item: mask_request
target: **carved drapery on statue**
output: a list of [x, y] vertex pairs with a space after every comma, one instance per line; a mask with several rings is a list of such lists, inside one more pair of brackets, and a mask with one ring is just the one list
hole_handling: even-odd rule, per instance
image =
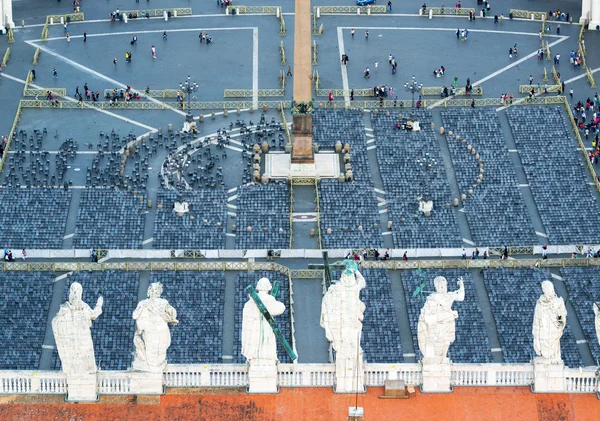
[[546, 280], [541, 283], [543, 293], [538, 300], [536, 304], [532, 331], [534, 342], [534, 350], [538, 356], [550, 363], [562, 363], [561, 356], [560, 342], [566, 323], [567, 313], [563, 298], [556, 295], [552, 282]]
[[[255, 302], [250, 298], [243, 307], [242, 334], [242, 355], [247, 358], [248, 362], [252, 365], [274, 365], [278, 361], [277, 354], [276, 338], [270, 325], [258, 308]], [[283, 314], [286, 306], [268, 293], [272, 288], [270, 281], [266, 278], [261, 278], [258, 282], [256, 288], [259, 297], [265, 307], [271, 316], [277, 316]]]
[[336, 368], [336, 392], [355, 392], [364, 390], [364, 379], [363, 352], [360, 345], [362, 330], [362, 323], [366, 306], [360, 299], [360, 291], [367, 286], [364, 278], [359, 271], [355, 262], [347, 259], [345, 268], [338, 283], [331, 285], [323, 299], [321, 317], [321, 325], [325, 330], [326, 336], [336, 352], [335, 360]]
[[447, 283], [446, 278], [439, 276], [434, 279], [434, 283], [436, 291], [428, 296], [426, 301], [421, 311], [418, 322], [418, 342], [420, 350], [423, 356], [423, 362], [430, 364], [437, 364], [450, 362], [447, 356], [448, 349], [455, 339], [455, 321], [458, 316], [458, 312], [451, 309], [454, 301], [463, 301], [465, 296], [463, 278], [458, 279], [459, 290], [452, 292], [447, 292]]
[[133, 318], [136, 322], [136, 330], [134, 338], [135, 351], [135, 355], [132, 367], [134, 370], [156, 372], [162, 371], [167, 364], [166, 359], [167, 350], [171, 343], [171, 336], [169, 328], [169, 324], [174, 325], [178, 323], [176, 310], [164, 299], [160, 298], [163, 288], [160, 283], [153, 283], [149, 286], [147, 294], [148, 298], [139, 302], [133, 314]]
[[70, 287], [69, 300], [61, 306], [59, 311], [52, 321], [52, 328], [63, 371], [69, 375], [78, 375], [95, 373], [97, 370], [93, 343], [90, 329], [93, 321], [102, 314], [103, 297], [99, 297], [96, 305], [93, 311], [82, 299], [82, 286], [77, 282], [73, 282]]

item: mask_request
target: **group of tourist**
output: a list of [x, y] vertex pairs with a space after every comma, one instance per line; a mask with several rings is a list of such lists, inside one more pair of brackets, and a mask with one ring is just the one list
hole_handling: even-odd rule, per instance
[[[6, 245], [4, 249], [4, 256], [3, 258], [5, 262], [14, 262], [15, 260], [14, 256], [13, 255], [12, 250], [9, 249], [7, 245]], [[27, 254], [25, 248], [23, 248], [22, 251], [22, 257], [24, 261], [26, 260], [27, 256]]]
[[[99, 97], [99, 92], [95, 92], [89, 88], [87, 82], [84, 84], [83, 91], [84, 95], [85, 93], [85, 98], [86, 100], [95, 102], [98, 101]], [[75, 94], [74, 97], [80, 101], [78, 102], [83, 102], [83, 96], [80, 92], [79, 90], [79, 86], [76, 86]]]

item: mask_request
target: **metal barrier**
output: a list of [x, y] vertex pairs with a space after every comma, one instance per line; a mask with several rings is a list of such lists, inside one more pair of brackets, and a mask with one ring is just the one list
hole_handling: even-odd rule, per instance
[[553, 65], [551, 72], [554, 79], [557, 84], [561, 84], [560, 76], [559, 75], [556, 71], [555, 67]]
[[54, 24], [78, 21], [84, 21], [84, 13], [72, 13], [74, 14], [54, 15], [48, 15], [46, 18], [46, 24]]
[[254, 93], [257, 92], [259, 97], [277, 97], [285, 95], [285, 88], [278, 88], [274, 89], [259, 89], [258, 91], [242, 89], [224, 89], [224, 98], [248, 98], [253, 97]]
[[[315, 207], [317, 226], [317, 232], [319, 249], [322, 249], [322, 236], [320, 216], [320, 201], [318, 187], [318, 182], [317, 178], [314, 178], [315, 196], [315, 203], [316, 203]], [[322, 272], [321, 277], [324, 276], [324, 272], [323, 274]]]
[[532, 19], [532, 18], [538, 20], [536, 19], [542, 20], [546, 18], [547, 14], [547, 12], [538, 12], [525, 10], [515, 9], [510, 9], [510, 11], [509, 11], [513, 18], [517, 18]]
[[281, 61], [281, 65], [286, 65], [286, 59], [284, 45], [282, 40], [280, 43], [280, 49]]
[[358, 14], [362, 15], [379, 14], [385, 14], [387, 11], [386, 6], [381, 6], [369, 5], [367, 6], [318, 6], [314, 8], [319, 10], [317, 13], [322, 14]]
[[260, 14], [273, 15], [277, 15], [279, 6], [253, 6], [238, 5], [234, 6], [227, 6], [226, 13], [229, 14], [233, 14], [231, 10], [235, 10], [235, 13], [242, 14]]
[[46, 97], [49, 92], [58, 97], [67, 97], [66, 88], [32, 88], [26, 87], [23, 92], [23, 97]]
[[7, 47], [6, 51], [3, 57], [1, 64], [3, 67], [7, 65], [10, 58], [11, 52], [10, 47]]
[[[330, 92], [335, 96], [350, 96], [351, 90], [346, 90], [338, 88], [330, 89], [323, 89], [315, 88], [315, 92], [316, 96], [327, 96]], [[354, 91], [354, 97], [373, 97], [374, 93], [372, 89], [364, 88], [355, 88]]]
[[170, 13], [170, 17], [186, 16], [190, 16], [193, 14], [191, 8], [165, 8], [163, 9], [156, 9], [134, 10], [124, 10], [120, 11], [120, 15], [126, 15], [130, 18], [159, 17], [164, 16], [164, 12]]
[[581, 42], [583, 40], [586, 24], [587, 26], [587, 22], [585, 22], [585, 23], [581, 25], [581, 28], [578, 37], [578, 42]]
[[[105, 262], [101, 263], [79, 262], [3, 262], [1, 269], [6, 272], [36, 272], [43, 271], [58, 272], [101, 271], [115, 270], [120, 271], [231, 271], [256, 271], [261, 270], [274, 271], [284, 274], [289, 274], [295, 278], [314, 278], [318, 279], [322, 277], [322, 270], [292, 270], [285, 266], [271, 261], [259, 262], [240, 261], [236, 262], [214, 261], [177, 262], [173, 261], [152, 261], [150, 262]], [[395, 270], [432, 269], [504, 269], [568, 267], [600, 267], [600, 259], [586, 258], [511, 259], [480, 259], [473, 260], [469, 259], [464, 260], [458, 259], [447, 260], [443, 259], [427, 260], [364, 260], [360, 262], [361, 268]]]
[[313, 71], [311, 79], [312, 79], [312, 84], [314, 85], [315, 89], [315, 93], [316, 95], [318, 91], [319, 93], [319, 88], [320, 82], [318, 70], [314, 70], [316, 71]]
[[549, 46], [548, 41], [545, 42], [545, 45], [543, 41], [542, 42], [542, 48], [545, 52], [546, 58], [546, 60], [552, 60], [551, 53]]
[[[91, 102], [87, 101], [83, 102], [59, 101], [52, 102], [44, 100], [21, 100], [20, 105], [24, 108], [75, 109], [101, 109], [105, 110], [124, 109], [153, 110], [165, 110], [171, 107], [186, 110], [188, 109], [187, 103], [181, 104], [174, 102], [166, 102], [158, 103], [142, 101], [138, 101], [120, 102], [112, 103], [108, 101], [98, 102]], [[213, 110], [238, 109], [248, 109], [254, 106], [252, 101], [217, 101], [213, 102], [191, 102], [189, 110]], [[287, 108], [291, 108], [291, 101], [260, 101], [259, 107], [277, 108], [282, 107]]]
[[14, 43], [15, 39], [14, 40], [14, 35], [13, 31], [11, 27], [8, 27], [7, 33], [8, 43]]
[[562, 87], [559, 83], [556, 85], [519, 85], [519, 92], [522, 94], [526, 94], [530, 93], [533, 88], [535, 93], [561, 93]]
[[43, 27], [41, 35], [41, 40], [46, 41], [47, 41], [49, 30], [49, 24], [47, 21]]
[[[179, 95], [181, 98], [185, 98], [186, 94], [184, 90], [168, 89], [163, 90], [131, 90], [134, 92], [139, 93], [142, 97], [153, 98], [175, 98]], [[112, 96], [113, 92], [120, 94], [121, 91], [125, 92], [125, 89], [121, 88], [114, 89], [104, 89], [104, 99], [107, 95]]]
[[588, 80], [592, 88], [595, 88], [596, 86], [594, 77], [592, 72], [586, 65], [585, 69]]
[[293, 214], [295, 209], [294, 206], [294, 201], [295, 203], [293, 188], [294, 184], [292, 179], [292, 181], [290, 184], [290, 212], [289, 216], [290, 228], [290, 234], [289, 249], [293, 249], [293, 240], [294, 236], [293, 229]]
[[34, 53], [32, 64], [35, 65], [39, 64], [38, 63], [38, 61], [41, 51], [40, 47], [37, 47]]
[[286, 26], [283, 14], [280, 9], [279, 13], [280, 27], [280, 36], [286, 36]]
[[431, 12], [432, 15], [447, 15], [464, 16], [468, 16], [470, 11], [473, 15], [476, 13], [474, 8], [441, 7], [429, 7], [425, 9], [427, 13], [422, 13], [423, 9], [419, 9], [421, 14], [426, 17]]
[[[443, 90], [443, 87], [422, 87], [421, 92], [422, 96], [440, 96]], [[479, 86], [474, 86], [469, 95], [483, 96], [483, 89]], [[456, 91], [456, 95], [462, 96], [466, 95], [466, 88], [457, 88]]]
[[290, 146], [292, 145], [292, 139], [289, 127], [287, 123], [287, 120], [285, 116], [285, 112], [289, 107], [284, 106], [283, 102], [279, 108], [279, 109], [281, 116], [284, 129], [286, 135], [287, 141]]
[[317, 41], [313, 41], [312, 50], [312, 65], [317, 65], [318, 63], [318, 57], [317, 59], [318, 54], [318, 50], [316, 42]]
[[22, 109], [22, 105], [20, 100], [17, 110], [11, 129], [8, 136], [8, 140], [3, 153], [2, 157], [0, 161], [0, 173], [2, 170], [5, 162], [8, 156], [13, 139], [15, 135], [16, 129], [21, 115]]

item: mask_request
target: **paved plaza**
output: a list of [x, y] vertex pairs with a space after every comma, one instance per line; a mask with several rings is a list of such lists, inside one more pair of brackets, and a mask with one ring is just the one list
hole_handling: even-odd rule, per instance
[[[101, 262], [150, 262], [152, 258], [128, 258], [127, 251], [164, 253], [178, 262], [210, 261], [265, 262], [269, 248], [296, 278], [274, 268], [261, 274], [281, 280], [289, 311], [281, 330], [298, 351], [300, 363], [329, 363], [331, 352], [319, 320], [323, 290], [323, 279], [300, 273], [311, 264], [321, 264], [320, 250], [330, 249], [336, 262], [350, 252], [369, 248], [369, 261], [391, 249], [393, 259], [448, 259], [475, 258], [475, 253], [496, 253], [505, 246], [540, 251], [542, 245], [556, 246], [556, 257], [569, 257], [575, 246], [600, 244], [597, 228], [588, 219], [600, 211], [600, 197], [594, 178], [599, 165], [588, 167], [585, 155], [594, 150], [593, 135], [575, 134], [568, 109], [597, 95], [584, 70], [569, 63], [569, 52], [578, 50], [580, 3], [573, 1], [515, 1], [492, 5], [491, 16], [470, 21], [466, 16], [419, 16], [420, 1], [393, 2], [392, 10], [382, 15], [319, 14], [324, 33], [311, 37], [316, 47], [312, 68], [315, 105], [313, 141], [332, 178], [291, 183], [284, 177], [257, 182], [290, 148], [291, 104], [295, 78], [294, 65], [294, 3], [265, 0], [260, 6], [281, 6], [287, 34], [282, 36], [280, 21], [274, 14], [226, 14], [226, 9], [213, 2], [174, 0], [81, 2], [85, 21], [50, 25], [47, 39], [41, 39], [46, 16], [73, 12], [69, 1], [14, 0], [15, 43], [0, 38], [0, 59], [8, 47], [11, 53], [0, 79], [0, 136], [9, 135], [16, 115], [18, 122], [0, 177], [0, 240], [21, 260], [21, 249], [30, 250], [30, 262], [87, 262], [89, 249], [125, 253], [101, 255]], [[109, 370], [125, 370], [131, 362], [133, 324], [130, 315], [152, 281], [161, 281], [169, 301], [191, 313], [175, 331], [169, 357], [175, 363], [243, 363], [239, 342], [244, 286], [257, 280], [260, 272], [209, 270], [162, 271], [146, 267], [136, 271], [70, 272], [39, 268], [30, 273], [0, 272], [6, 297], [28, 296], [18, 314], [21, 324], [0, 338], [14, 340], [22, 354], [0, 350], [2, 370], [60, 369], [50, 324], [72, 281], [83, 282], [85, 293], [113, 300], [102, 323], [94, 327], [100, 364]], [[595, 365], [600, 353], [594, 333], [590, 299], [581, 282], [598, 277], [597, 268], [491, 269], [365, 270], [367, 288], [363, 346], [368, 362], [417, 362], [421, 358], [416, 339], [416, 323], [422, 303], [416, 293], [426, 275], [429, 292], [434, 275], [446, 275], [451, 284], [464, 275], [467, 297], [460, 312], [451, 358], [458, 363], [525, 363], [532, 357], [530, 320], [541, 280], [550, 279], [567, 302], [568, 328], [562, 340], [564, 362], [571, 367]], [[424, 97], [404, 87], [414, 78], [425, 87], [464, 87], [469, 83], [484, 94], [458, 97], [464, 104], [448, 106], [438, 92]], [[540, 40], [540, 20], [509, 19], [509, 8], [549, 11], [558, 8], [571, 12], [573, 23], [548, 20], [550, 31]], [[140, 18], [111, 22], [108, 14], [116, 9], [135, 10], [146, 8], [192, 8], [192, 16]], [[585, 31], [586, 67], [598, 80], [600, 31]], [[537, 92], [532, 102], [519, 85], [555, 85], [553, 68], [566, 86], [563, 94]], [[199, 84], [189, 103], [198, 134], [182, 132], [189, 100], [179, 86], [188, 79]], [[435, 206], [431, 216], [424, 216], [418, 206], [426, 187]], [[315, 0], [311, 6], [352, 6], [352, 0]], [[561, 62], [537, 58], [542, 41]], [[130, 88], [142, 96], [129, 102], [119, 95]], [[425, 156], [437, 160], [429, 173], [419, 164]], [[385, 84], [387, 95], [381, 102], [370, 93]], [[180, 215], [173, 211], [176, 202], [187, 202], [189, 211]], [[401, 130], [408, 121], [419, 121], [420, 131]], [[100, 94], [97, 101], [87, 100], [85, 87]], [[497, 100], [503, 95], [514, 95], [513, 105]], [[24, 85], [41, 91], [24, 97]], [[394, 74], [388, 56], [393, 55], [399, 66]], [[48, 105], [46, 92], [54, 92], [55, 105]], [[29, 337], [18, 336], [19, 328], [32, 330]], [[444, 66], [446, 74], [437, 78], [433, 71]], [[200, 42], [202, 32], [212, 38], [212, 43]], [[493, 14], [503, 15], [503, 21], [494, 24]], [[508, 56], [512, 46], [518, 46], [518, 55]], [[67, 252], [82, 250], [74, 261]], [[269, 156], [254, 153], [268, 146]], [[462, 7], [481, 8], [472, 0]], [[600, 298], [599, 286], [589, 287]], [[458, 35], [468, 28], [466, 41]], [[164, 96], [145, 92], [168, 91]]]

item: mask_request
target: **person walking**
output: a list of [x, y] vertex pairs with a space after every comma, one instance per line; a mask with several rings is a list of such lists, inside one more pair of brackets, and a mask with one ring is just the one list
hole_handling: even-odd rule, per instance
[[137, 43], [137, 36], [134, 35], [131, 42], [131, 45], [136, 45]]
[[87, 34], [88, 33], [84, 32], [83, 37], [83, 42], [85, 43], [87, 40]]
[[352, 88], [350, 92], [350, 100], [353, 101], [354, 99], [354, 89]]
[[151, 48], [152, 58], [155, 59], [156, 59], [156, 47], [153, 45]]
[[114, 57], [113, 59], [113, 63], [115, 68], [117, 67], [117, 61], [118, 61], [117, 57]]
[[574, 91], [572, 87], [569, 92], [569, 94], [571, 98], [572, 100], [573, 98]]
[[58, 76], [57, 68], [55, 66], [53, 69], [53, 77], [55, 78], [59, 77]]
[[70, 35], [67, 31], [66, 38], [67, 42], [71, 43], [70, 42]]
[[22, 251], [22, 255], [23, 261], [25, 261], [27, 257], [27, 253], [25, 248], [23, 248]]
[[292, 66], [288, 65], [287, 73], [286, 76], [292, 76], [291, 67]]
[[365, 38], [367, 41], [369, 36], [369, 32], [367, 29], [365, 32]]
[[531, 74], [529, 77], [529, 85], [532, 85], [533, 83], [533, 77]]
[[351, 30], [351, 36], [353, 40], [355, 35], [355, 30], [353, 27]]
[[162, 37], [164, 41], [167, 41], [167, 32], [165, 31], [164, 30], [163, 35]]

